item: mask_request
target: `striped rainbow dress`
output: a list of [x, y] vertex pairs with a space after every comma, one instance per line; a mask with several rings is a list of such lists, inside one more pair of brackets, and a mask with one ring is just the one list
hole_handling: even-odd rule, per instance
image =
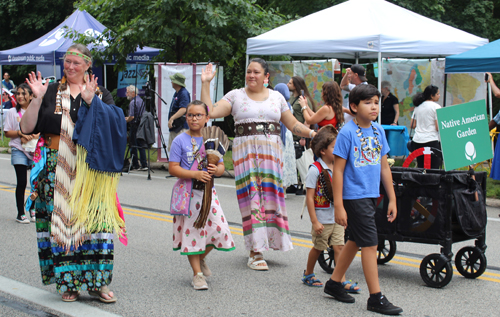
[[[279, 135], [253, 135], [249, 136], [236, 137], [233, 142], [232, 151], [238, 201], [242, 218], [244, 236], [246, 249], [256, 252], [266, 251], [270, 249], [287, 251], [293, 248], [289, 229], [283, 189], [283, 180], [282, 142]], [[279, 127], [279, 122], [282, 112], [289, 110], [286, 101], [279, 92], [269, 90], [269, 98], [264, 101], [254, 101], [247, 96], [245, 88], [233, 90], [222, 98], [231, 104], [235, 124], [251, 122], [275, 122]]]

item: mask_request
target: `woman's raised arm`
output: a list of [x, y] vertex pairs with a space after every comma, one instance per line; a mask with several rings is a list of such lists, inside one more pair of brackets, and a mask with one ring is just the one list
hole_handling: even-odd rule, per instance
[[209, 109], [209, 115], [212, 119], [216, 118], [220, 118], [228, 116], [231, 112], [231, 104], [224, 100], [220, 100], [212, 105], [210, 94], [210, 82], [214, 77], [216, 73], [211, 62], [205, 67], [207, 68], [202, 69], [201, 78], [202, 84], [201, 97], [201, 101], [207, 105]]

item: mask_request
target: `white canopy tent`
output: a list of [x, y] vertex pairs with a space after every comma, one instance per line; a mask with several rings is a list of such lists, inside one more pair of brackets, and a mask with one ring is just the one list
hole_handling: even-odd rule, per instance
[[[378, 58], [380, 68], [382, 57], [398, 57], [402, 58], [417, 57], [441, 57], [461, 53], [488, 43], [488, 40], [476, 36], [425, 17], [383, 0], [350, 0], [305, 17], [272, 30], [259, 36], [247, 39], [247, 65], [249, 55], [282, 55], [303, 56], [327, 58], [345, 58], [349, 59], [368, 58]], [[381, 82], [381, 76], [379, 76], [379, 89]]]

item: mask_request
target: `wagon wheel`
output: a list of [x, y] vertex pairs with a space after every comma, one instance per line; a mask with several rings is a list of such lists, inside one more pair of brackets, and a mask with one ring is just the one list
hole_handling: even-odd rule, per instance
[[392, 260], [396, 252], [396, 243], [395, 241], [385, 240], [380, 240], [377, 249], [377, 263], [380, 264], [384, 264]]
[[420, 267], [420, 274], [423, 280], [428, 286], [436, 288], [440, 288], [445, 286], [451, 281], [453, 274], [453, 269], [451, 264], [449, 260], [443, 255], [436, 253], [426, 256], [422, 261]]
[[455, 265], [459, 273], [466, 278], [476, 278], [482, 275], [486, 269], [487, 265], [486, 257], [482, 251], [479, 248], [471, 246], [466, 246], [459, 250], [456, 255], [455, 260]]
[[335, 266], [334, 259], [334, 251], [333, 249], [329, 247], [328, 249], [323, 251], [319, 256], [318, 258], [318, 262], [321, 268], [326, 272], [330, 274], [332, 274]]

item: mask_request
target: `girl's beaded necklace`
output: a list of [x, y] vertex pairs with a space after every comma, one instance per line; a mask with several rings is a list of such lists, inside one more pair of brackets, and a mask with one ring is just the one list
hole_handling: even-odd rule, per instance
[[[354, 122], [355, 122], [358, 128], [356, 131], [357, 136], [360, 138], [361, 146], [361, 150], [364, 151], [368, 151], [369, 149], [368, 142], [368, 138], [364, 136], [362, 129], [359, 125], [356, 119], [357, 118], [354, 118]], [[376, 127], [370, 122], [370, 125], [373, 131], [374, 135], [374, 139], [373, 144], [374, 142], [375, 147], [373, 150], [379, 154], [381, 153], [382, 145], [380, 143], [378, 139], [379, 132], [378, 132]]]

